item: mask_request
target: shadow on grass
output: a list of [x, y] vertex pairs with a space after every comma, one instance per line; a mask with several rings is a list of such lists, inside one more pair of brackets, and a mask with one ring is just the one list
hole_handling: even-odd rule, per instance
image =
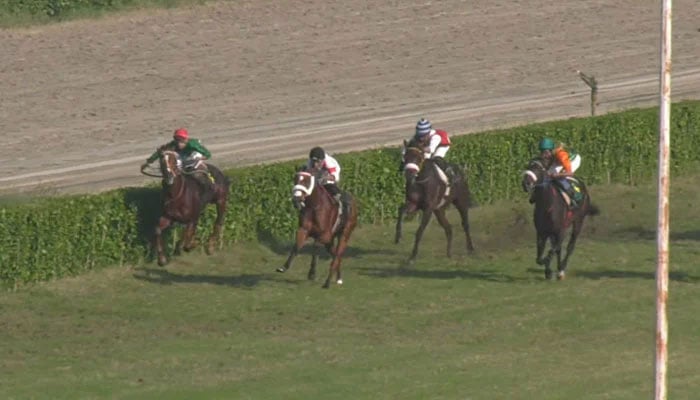
[[[655, 272], [624, 271], [622, 270], [603, 270], [601, 271], [576, 271], [571, 275], [574, 277], [581, 277], [594, 280], [607, 279], [642, 279], [655, 280], [656, 276]], [[693, 277], [682, 271], [669, 271], [669, 280], [688, 283], [693, 283], [699, 280], [697, 277]]]
[[271, 281], [292, 284], [297, 284], [300, 282], [286, 279], [274, 279], [272, 274], [243, 274], [236, 276], [203, 275], [199, 274], [179, 274], [168, 271], [165, 269], [147, 268], [137, 269], [137, 273], [133, 274], [133, 278], [151, 283], [163, 285], [180, 284], [207, 284], [227, 286], [239, 288], [252, 288], [264, 281]]
[[[289, 255], [293, 242], [293, 238], [287, 239], [281, 239], [265, 230], [257, 229], [257, 241], [264, 246], [276, 254], [285, 257]], [[373, 255], [397, 255], [397, 250], [384, 249], [378, 250], [361, 248], [352, 246], [352, 238], [350, 238], [350, 245], [346, 250], [342, 259], [353, 258], [360, 258]], [[312, 255], [314, 244], [310, 241], [300, 250], [299, 255]], [[330, 256], [323, 245], [318, 247], [319, 259], [329, 260]], [[394, 244], [387, 244], [388, 247]]]
[[402, 267], [398, 268], [394, 267], [381, 268], [365, 267], [353, 268], [358, 271], [358, 274], [366, 276], [382, 278], [403, 277], [446, 280], [455, 279], [470, 279], [496, 282], [509, 283], [519, 281], [528, 281], [531, 279], [524, 277], [514, 277], [507, 275], [500, 271], [488, 270], [481, 270], [473, 271], [461, 269], [449, 270], [423, 270], [411, 267]]
[[[656, 240], [656, 231], [640, 227], [631, 227], [633, 228], [628, 228], [617, 231], [616, 234], [623, 238], [649, 240]], [[690, 230], [692, 231], [678, 232], [670, 232], [670, 241], [678, 241], [689, 240], [700, 241], [700, 230]]]

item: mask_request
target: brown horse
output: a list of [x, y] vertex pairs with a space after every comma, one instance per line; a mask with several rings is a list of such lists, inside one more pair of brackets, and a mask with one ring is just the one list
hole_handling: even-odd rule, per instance
[[162, 233], [175, 222], [185, 224], [185, 232], [182, 239], [178, 242], [176, 253], [181, 249], [189, 251], [195, 248], [198, 244], [195, 239], [196, 228], [201, 214], [208, 204], [215, 204], [217, 209], [217, 215], [213, 231], [208, 240], [207, 253], [212, 253], [219, 238], [224, 220], [230, 184], [229, 179], [216, 167], [208, 164], [208, 168], [214, 179], [213, 190], [205, 187], [192, 175], [199, 172], [186, 172], [182, 169], [179, 155], [173, 151], [165, 150], [160, 153], [160, 168], [163, 181], [162, 213], [155, 231], [155, 245], [158, 256], [158, 264], [162, 266], [166, 264], [168, 260], [165, 254]]
[[328, 288], [335, 274], [337, 284], [341, 285], [343, 282], [341, 276], [341, 259], [347, 247], [350, 236], [357, 224], [358, 213], [355, 201], [349, 194], [344, 193], [346, 206], [343, 216], [339, 207], [328, 192], [323, 186], [327, 176], [326, 172], [313, 169], [303, 169], [296, 173], [293, 189], [293, 201], [295, 206], [299, 211], [299, 227], [296, 233], [296, 239], [288, 258], [283, 267], [278, 268], [277, 272], [283, 273], [290, 268], [293, 260], [309, 238], [313, 238], [315, 240], [310, 269], [307, 276], [309, 280], [315, 280], [318, 244], [323, 244], [333, 258], [329, 270], [329, 274], [322, 288]]
[[466, 237], [466, 247], [468, 252], [472, 253], [474, 249], [470, 235], [468, 214], [468, 210], [471, 204], [471, 195], [466, 178], [459, 168], [453, 167], [454, 175], [454, 180], [448, 184], [445, 177], [433, 160], [425, 160], [423, 149], [408, 145], [404, 140], [404, 153], [402, 167], [406, 181], [405, 203], [400, 206], [396, 228], [395, 243], [399, 243], [402, 235], [402, 226], [404, 217], [418, 211], [422, 211], [422, 218], [416, 234], [413, 250], [408, 263], [413, 263], [417, 257], [418, 247], [424, 231], [434, 213], [445, 232], [447, 239], [447, 256], [451, 258], [452, 242], [452, 228], [446, 217], [446, 208], [452, 203], [459, 212], [461, 217], [463, 230]]
[[[577, 181], [584, 197], [577, 209], [571, 209], [562, 195], [559, 186], [548, 177], [549, 164], [541, 158], [535, 158], [529, 162], [527, 169], [523, 173], [522, 185], [524, 190], [530, 194], [530, 203], [535, 203], [534, 214], [534, 222], [537, 233], [537, 256], [536, 261], [538, 265], [545, 265], [545, 279], [552, 279], [552, 271], [550, 265], [552, 257], [556, 254], [558, 270], [557, 278], [561, 280], [565, 278], [566, 270], [569, 258], [574, 250], [577, 239], [582, 229], [585, 217], [589, 215], [596, 215], [600, 212], [592, 203], [584, 183], [579, 178]], [[571, 226], [571, 234], [564, 259], [561, 258], [561, 249], [567, 229]], [[546, 257], [542, 258], [547, 240], [551, 242], [551, 248]]]

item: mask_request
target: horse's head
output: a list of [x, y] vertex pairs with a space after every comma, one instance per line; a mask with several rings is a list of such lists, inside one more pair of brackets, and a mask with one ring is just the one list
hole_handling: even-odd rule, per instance
[[176, 152], [168, 150], [163, 150], [160, 154], [160, 167], [164, 182], [168, 185], [172, 185], [174, 183], [175, 177], [179, 176], [181, 171], [181, 161], [179, 156]]
[[304, 207], [306, 198], [312, 194], [316, 186], [316, 177], [317, 171], [303, 167], [298, 170], [294, 178], [294, 184], [292, 190], [292, 198], [295, 208], [300, 209]]
[[523, 171], [522, 186], [524, 191], [528, 192], [532, 192], [536, 185], [545, 183], [547, 179], [547, 173], [548, 169], [546, 161], [538, 157], [533, 159], [528, 163], [528, 167]]
[[402, 162], [404, 175], [407, 181], [411, 181], [414, 180], [420, 171], [423, 165], [425, 157], [422, 149], [404, 141], [404, 147], [402, 153]]

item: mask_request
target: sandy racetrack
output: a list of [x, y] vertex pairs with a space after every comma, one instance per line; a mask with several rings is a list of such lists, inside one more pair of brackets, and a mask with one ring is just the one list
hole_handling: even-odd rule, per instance
[[[415, 120], [423, 114], [450, 131], [464, 133], [483, 128], [588, 113], [587, 89], [573, 72], [576, 68], [595, 75], [601, 83], [601, 111], [656, 103], [659, 1], [644, 0], [590, 1], [507, 0], [439, 1], [252, 1], [220, 2], [201, 7], [131, 13], [95, 21], [80, 21], [30, 29], [0, 31], [0, 129], [4, 143], [0, 164], [0, 191], [35, 190], [86, 191], [145, 181], [137, 172], [140, 162], [178, 126], [186, 126], [215, 151], [215, 163], [228, 166], [304, 156], [310, 146], [318, 143], [335, 152], [393, 143], [411, 134]], [[695, 98], [700, 92], [700, 20], [700, 1], [678, 0], [674, 1], [674, 97]]]

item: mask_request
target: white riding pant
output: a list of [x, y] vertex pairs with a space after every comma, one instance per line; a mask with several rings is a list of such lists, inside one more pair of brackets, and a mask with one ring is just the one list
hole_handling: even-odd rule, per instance
[[[574, 172], [580, 167], [581, 163], [581, 156], [577, 154], [577, 155], [570, 160], [572, 171], [572, 173], [576, 173]], [[562, 171], [563, 167], [563, 166], [559, 165], [558, 166], [552, 167], [550, 171], [558, 174]]]
[[438, 148], [431, 154], [426, 154], [426, 158], [430, 158], [439, 157], [444, 158], [450, 147], [451, 146], [447, 146], [443, 145], [443, 146], [436, 147]]

